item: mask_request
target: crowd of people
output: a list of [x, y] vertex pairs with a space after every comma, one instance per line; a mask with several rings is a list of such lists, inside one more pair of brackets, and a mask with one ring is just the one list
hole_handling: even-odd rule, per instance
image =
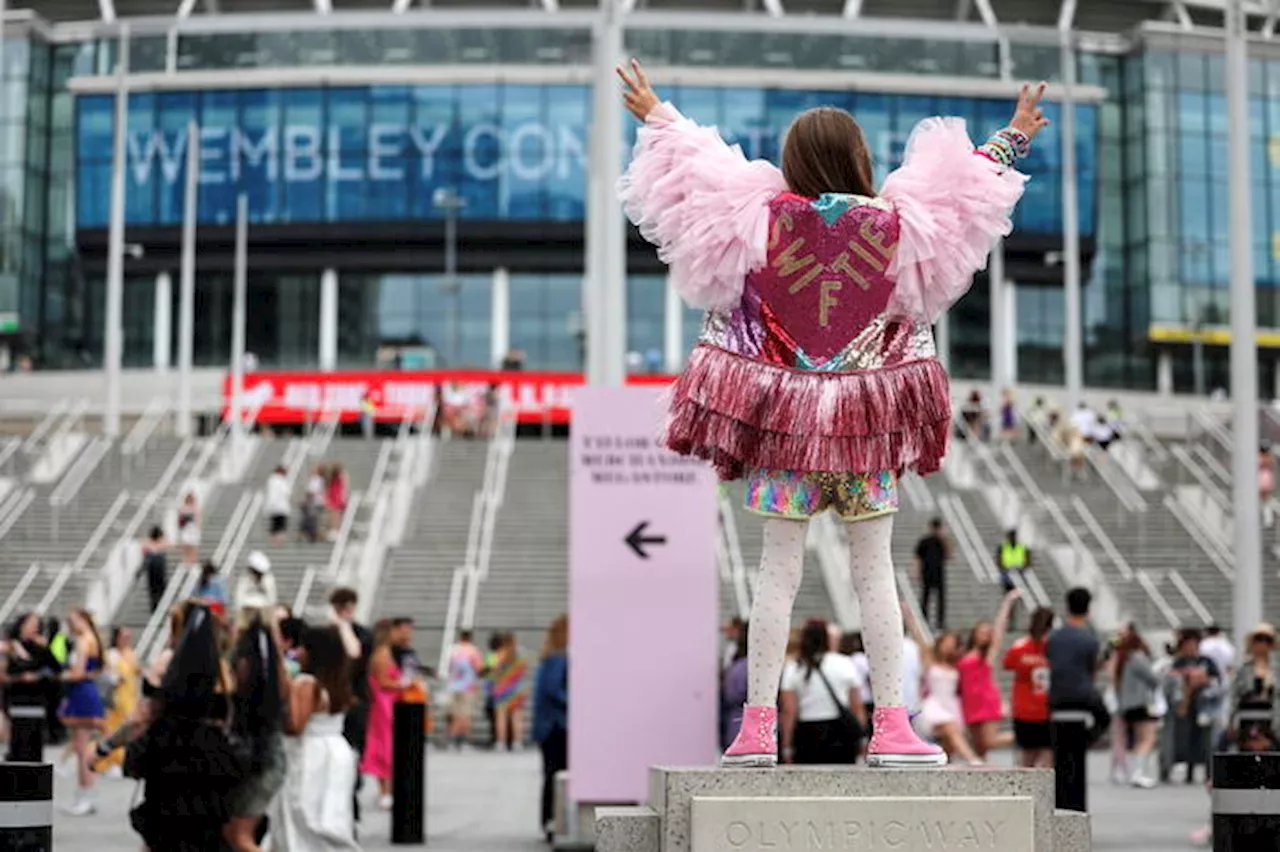
[[73, 608], [62, 624], [30, 613], [17, 617], [2, 648], [9, 759], [29, 759], [49, 742], [66, 742], [59, 764], [74, 762], [78, 788], [67, 813], [85, 817], [97, 812], [93, 793], [98, 774], [124, 775], [141, 781], [142, 799], [129, 813], [130, 822], [150, 850], [355, 850], [361, 773], [379, 782], [377, 806], [388, 809], [392, 802], [393, 705], [398, 701], [425, 701], [427, 694], [412, 646], [412, 619], [383, 620], [372, 632], [355, 622], [356, 592], [340, 587], [330, 595], [330, 616], [322, 623], [308, 624], [262, 594], [255, 606], [247, 595], [231, 615], [217, 600], [196, 596], [171, 610], [169, 643], [153, 662], [138, 659], [128, 627], [115, 627], [107, 644], [89, 612]]
[[1025, 440], [1035, 444], [1043, 436], [1063, 449], [1070, 463], [1070, 470], [1074, 477], [1082, 475], [1089, 447], [1096, 447], [1105, 452], [1120, 438], [1124, 430], [1123, 412], [1118, 401], [1110, 400], [1104, 409], [1095, 409], [1083, 401], [1066, 417], [1060, 408], [1042, 397], [1037, 397], [1024, 415], [1020, 414], [1013, 391], [1003, 391], [998, 411], [993, 419], [981, 390], [973, 389], [959, 409], [966, 431], [984, 443], [997, 438], [1001, 440]]
[[[1021, 602], [1021, 592], [1014, 588], [1004, 596], [992, 620], [976, 623], [965, 633], [941, 629], [927, 642], [915, 606], [901, 606], [906, 629], [902, 689], [919, 733], [937, 742], [954, 760], [980, 766], [995, 752], [1013, 746], [1018, 766], [1053, 767], [1052, 710], [1072, 707], [1085, 710], [1095, 718], [1094, 739], [1110, 741], [1113, 782], [1149, 790], [1161, 782], [1206, 780], [1214, 749], [1266, 750], [1276, 747], [1280, 729], [1275, 628], [1263, 623], [1250, 633], [1242, 660], [1218, 627], [1181, 629], [1161, 654], [1153, 653], [1142, 633], [1133, 624], [1101, 640], [1087, 623], [1091, 597], [1085, 589], [1070, 590], [1064, 619], [1045, 606], [1031, 610], [1027, 633], [1007, 643], [1010, 614]], [[796, 764], [849, 764], [857, 762], [870, 736], [875, 700], [870, 687], [868, 662], [859, 633], [845, 633], [817, 618], [794, 630], [779, 690], [779, 758]], [[721, 740], [726, 745], [737, 735], [746, 688], [746, 650], [750, 626], [736, 619], [726, 626], [721, 688]], [[1002, 670], [1011, 674], [1011, 689], [1004, 695], [997, 674]]]

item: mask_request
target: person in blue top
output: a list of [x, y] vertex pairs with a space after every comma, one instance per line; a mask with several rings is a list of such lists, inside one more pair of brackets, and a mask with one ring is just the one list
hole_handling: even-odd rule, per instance
[[543, 760], [543, 783], [541, 797], [541, 823], [548, 842], [554, 840], [554, 787], [556, 774], [567, 768], [568, 708], [568, 616], [562, 615], [552, 622], [547, 633], [536, 677], [533, 698], [533, 738], [539, 744]]

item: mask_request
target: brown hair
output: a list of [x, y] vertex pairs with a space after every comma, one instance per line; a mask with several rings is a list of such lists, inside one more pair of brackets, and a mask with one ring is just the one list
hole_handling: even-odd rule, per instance
[[568, 615], [560, 615], [549, 626], [544, 642], [541, 655], [544, 659], [554, 654], [566, 651], [568, 646], [569, 630]]
[[815, 198], [827, 192], [859, 195], [869, 197], [875, 196], [871, 158], [862, 129], [848, 112], [832, 107], [819, 107], [800, 114], [793, 122], [787, 134], [782, 159], [783, 175], [791, 191], [802, 196]]

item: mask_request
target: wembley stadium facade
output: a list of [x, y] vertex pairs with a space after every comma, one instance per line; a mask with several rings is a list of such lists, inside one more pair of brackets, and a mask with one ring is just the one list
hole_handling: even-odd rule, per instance
[[[615, 87], [592, 66], [601, 13], [596, 3], [405, 2], [353, 0], [29, 0], [9, 1], [0, 58], [0, 332], [9, 350], [48, 370], [101, 364], [117, 98], [127, 99], [124, 153], [124, 365], [141, 368], [172, 357], [189, 149], [198, 161], [195, 364], [228, 363], [237, 197], [249, 199], [248, 348], [263, 368], [304, 371], [425, 365], [491, 369], [509, 347], [523, 350], [527, 370], [581, 371], [594, 86]], [[993, 289], [985, 273], [952, 313], [943, 334], [950, 368], [959, 377], [1055, 384], [1063, 382], [1070, 250], [1077, 249], [1086, 386], [1183, 391], [1227, 385], [1228, 258], [1227, 135], [1221, 0], [1040, 2], [1036, 0], [638, 0], [621, 8], [622, 50], [645, 61], [658, 88], [688, 115], [717, 127], [751, 156], [776, 159], [790, 117], [811, 105], [834, 104], [851, 110], [867, 131], [880, 177], [896, 164], [913, 124], [931, 114], [963, 115], [976, 138], [1003, 125], [1019, 80], [1073, 77], [1074, 164], [1063, 157], [1061, 85], [1047, 111], [1054, 121], [1025, 165], [1032, 177]], [[1272, 41], [1277, 8], [1250, 0], [1249, 82], [1254, 274], [1257, 288], [1260, 382], [1268, 396], [1280, 376], [1280, 41]], [[654, 251], [632, 234], [626, 245], [626, 346], [639, 370], [675, 368], [697, 331], [698, 317], [670, 298]], [[616, 128], [624, 143], [635, 135], [630, 118]], [[457, 276], [445, 274], [455, 247]]]

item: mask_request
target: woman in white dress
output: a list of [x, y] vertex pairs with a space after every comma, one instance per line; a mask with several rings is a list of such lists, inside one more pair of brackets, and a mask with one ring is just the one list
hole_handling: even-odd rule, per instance
[[288, 775], [270, 813], [270, 837], [267, 849], [282, 852], [359, 852], [360, 847], [356, 840], [352, 791], [356, 782], [356, 754], [343, 736], [344, 715], [353, 698], [348, 656], [336, 627], [308, 628], [302, 641], [302, 673], [293, 681], [290, 707], [285, 726]]
[[926, 694], [916, 723], [921, 733], [932, 738], [952, 757], [958, 757], [973, 765], [981, 765], [982, 761], [974, 752], [967, 738], [959, 695], [959, 673], [955, 665], [961, 655], [962, 646], [959, 635], [952, 632], [939, 633], [931, 647], [926, 641], [914, 612], [910, 607], [903, 606], [908, 628], [923, 652], [926, 673], [924, 678]]
[[201, 541], [201, 514], [197, 497], [194, 492], [189, 492], [185, 496], [178, 510], [177, 522], [179, 531], [178, 540], [181, 550], [181, 560], [183, 565], [195, 566], [199, 564], [198, 552]]

